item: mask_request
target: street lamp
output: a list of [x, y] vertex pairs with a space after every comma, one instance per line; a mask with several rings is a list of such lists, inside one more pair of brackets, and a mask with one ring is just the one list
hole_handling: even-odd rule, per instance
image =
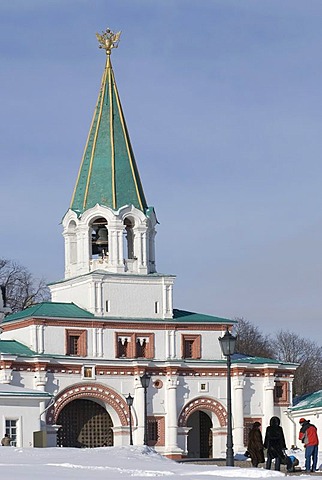
[[227, 466], [234, 466], [233, 438], [232, 433], [232, 422], [231, 399], [231, 355], [235, 353], [236, 342], [237, 338], [230, 333], [227, 326], [226, 332], [223, 337], [219, 338], [222, 354], [226, 357], [227, 361], [227, 412], [228, 416], [227, 423], [227, 438], [226, 463]]
[[132, 428], [132, 421], [131, 408], [133, 404], [134, 397], [129, 393], [129, 394], [126, 398], [126, 402], [128, 406], [129, 410], [129, 419], [130, 437], [130, 445], [133, 445]]
[[144, 389], [144, 445], [148, 445], [148, 431], [147, 412], [147, 391], [150, 381], [150, 376], [145, 372], [140, 378], [141, 384]]

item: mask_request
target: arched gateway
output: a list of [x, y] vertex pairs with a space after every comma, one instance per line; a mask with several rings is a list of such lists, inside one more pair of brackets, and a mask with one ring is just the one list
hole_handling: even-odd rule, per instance
[[116, 426], [118, 431], [122, 431], [122, 427], [128, 427], [128, 422], [127, 405], [122, 396], [108, 387], [100, 384], [88, 384], [77, 384], [64, 390], [59, 393], [53, 406], [49, 411], [47, 415], [47, 423], [52, 424], [61, 425], [61, 429], [58, 431], [57, 440], [58, 446], [71, 447], [91, 447], [110, 446], [114, 445], [114, 435], [113, 431]]
[[186, 438], [186, 449], [188, 457], [197, 458], [205, 458], [219, 456], [223, 449], [223, 440], [226, 434], [227, 412], [223, 405], [213, 398], [207, 397], [199, 397], [187, 403], [182, 410], [179, 416], [178, 422], [178, 426], [182, 428], [185, 432]]

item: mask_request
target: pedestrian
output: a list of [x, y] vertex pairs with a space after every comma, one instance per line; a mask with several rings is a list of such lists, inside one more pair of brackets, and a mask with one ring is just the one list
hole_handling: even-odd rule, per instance
[[261, 431], [260, 430], [261, 424], [256, 421], [249, 432], [248, 441], [247, 451], [248, 451], [251, 458], [252, 466], [257, 468], [259, 463], [265, 463], [264, 452], [264, 448]]
[[299, 434], [299, 440], [301, 440], [305, 447], [305, 468], [306, 472], [313, 472], [317, 471], [318, 451], [319, 439], [318, 441], [317, 429], [314, 425], [310, 423], [310, 420], [306, 420], [304, 417], [299, 420], [301, 427]]
[[267, 453], [266, 470], [271, 468], [272, 459], [275, 459], [275, 470], [280, 470], [280, 465], [285, 462], [285, 456], [284, 451], [286, 448], [285, 440], [283, 430], [280, 424], [280, 419], [274, 415], [270, 420], [270, 425], [267, 427], [265, 437], [264, 443], [264, 447], [267, 448]]
[[11, 439], [8, 434], [5, 434], [1, 441], [1, 445], [4, 446], [10, 446]]

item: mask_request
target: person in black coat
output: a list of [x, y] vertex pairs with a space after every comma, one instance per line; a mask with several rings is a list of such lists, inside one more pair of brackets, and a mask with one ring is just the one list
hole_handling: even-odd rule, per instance
[[285, 440], [283, 430], [280, 424], [280, 419], [274, 415], [270, 420], [270, 424], [267, 428], [264, 443], [264, 447], [267, 448], [267, 456], [266, 469], [270, 469], [271, 465], [272, 459], [275, 459], [275, 470], [280, 470], [281, 462], [285, 462], [285, 455], [284, 451], [286, 448]]

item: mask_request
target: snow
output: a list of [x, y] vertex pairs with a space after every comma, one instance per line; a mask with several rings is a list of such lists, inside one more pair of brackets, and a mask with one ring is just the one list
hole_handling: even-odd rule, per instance
[[[161, 456], [149, 447], [126, 446], [122, 447], [110, 447], [91, 449], [61, 448], [46, 448], [42, 449], [30, 448], [0, 447], [0, 467], [2, 478], [12, 478], [16, 480], [62, 480], [66, 479], [73, 480], [100, 480], [129, 479], [152, 477], [169, 477], [173, 480], [199, 480], [230, 478], [238, 479], [253, 478], [268, 478], [285, 477], [284, 473], [266, 470], [262, 468], [252, 468], [248, 461], [249, 468], [233, 467], [224, 467], [213, 465], [199, 465], [188, 463], [180, 464]], [[297, 456], [303, 466], [304, 452], [300, 451]], [[242, 455], [236, 457], [244, 459]]]

